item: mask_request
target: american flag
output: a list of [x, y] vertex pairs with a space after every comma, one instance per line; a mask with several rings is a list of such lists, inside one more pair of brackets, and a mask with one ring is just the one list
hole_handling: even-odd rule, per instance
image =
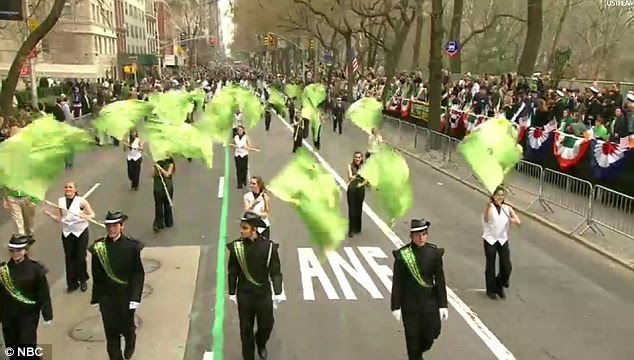
[[[359, 70], [358, 52], [354, 48], [352, 49], [353, 53], [352, 66], [352, 70], [353, 74], [356, 74]], [[348, 75], [348, 67], [346, 67], [344, 71], [344, 76], [347, 77]]]

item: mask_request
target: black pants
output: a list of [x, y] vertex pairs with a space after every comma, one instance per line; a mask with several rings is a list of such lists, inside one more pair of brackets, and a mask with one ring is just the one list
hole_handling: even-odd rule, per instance
[[294, 131], [293, 144], [293, 153], [295, 153], [298, 148], [302, 147], [303, 143], [302, 142], [303, 138], [302, 136], [303, 130], [300, 128], [296, 127]]
[[[163, 188], [159, 190], [154, 190], [155, 213], [155, 217], [153, 225], [154, 228], [162, 229], [165, 227], [169, 228], [173, 226], [173, 218], [172, 207], [171, 207], [167, 196]], [[173, 200], [173, 186], [170, 184], [166, 184], [170, 198]]]
[[[269, 338], [273, 328], [274, 323], [273, 308], [271, 293], [264, 291], [265, 292], [254, 294], [240, 294], [239, 291], [237, 296], [240, 327], [240, 334], [242, 345], [243, 360], [254, 360], [255, 346], [259, 348], [264, 348]], [[254, 326], [257, 320], [257, 331], [254, 337]]]
[[269, 111], [268, 110], [265, 114], [265, 119], [264, 117], [265, 123], [265, 127], [266, 131], [269, 131], [271, 122], [271, 115]]
[[310, 121], [307, 119], [303, 119], [303, 138], [306, 139], [310, 134]]
[[131, 182], [131, 187], [134, 189], [138, 189], [139, 182], [141, 169], [142, 158], [137, 159], [139, 160], [127, 160], [127, 163], [128, 177]]
[[113, 141], [113, 145], [118, 147], [119, 145], [119, 140], [114, 137], [111, 137]]
[[408, 360], [421, 360], [424, 352], [429, 350], [440, 334], [441, 327], [438, 308], [437, 306], [431, 306], [427, 307], [422, 305], [415, 311], [409, 311], [403, 310], [402, 315], [408, 356]]
[[342, 127], [343, 119], [344, 118], [335, 116], [333, 122], [333, 131], [334, 133], [337, 129], [338, 127], [339, 131], [339, 134], [342, 134]]
[[121, 334], [125, 338], [126, 345], [136, 343], [136, 338], [134, 316], [135, 310], [129, 310], [129, 299], [109, 299], [100, 301], [99, 306], [102, 318], [106, 340], [106, 346], [108, 355], [110, 360], [124, 360], [121, 347]]
[[[509, 287], [509, 280], [512, 268], [510, 257], [509, 243], [507, 241], [503, 246], [498, 242], [491, 246], [487, 241], [483, 240], [485, 256], [486, 260], [485, 271], [486, 293], [494, 293], [503, 287]], [[499, 271], [496, 276], [496, 254], [499, 255]]]
[[[31, 313], [23, 314], [18, 317], [6, 320], [2, 324], [2, 330], [4, 339], [5, 347], [8, 348], [10, 347], [15, 349], [18, 346], [37, 346], [37, 329], [39, 321], [39, 312], [33, 310]], [[31, 357], [18, 357], [16, 354], [8, 359], [41, 359], [37, 356]]]
[[89, 229], [85, 229], [78, 237], [73, 234], [69, 234], [67, 238], [62, 235], [62, 240], [65, 257], [66, 277], [68, 289], [74, 289], [78, 288], [80, 282], [86, 282], [88, 279], [86, 256], [87, 246], [89, 239]]
[[321, 135], [322, 125], [320, 124], [318, 128], [316, 135], [314, 131], [313, 132], [313, 143], [316, 149], [319, 150], [321, 146]]
[[353, 234], [357, 234], [361, 232], [362, 224], [362, 208], [364, 200], [365, 194], [365, 187], [358, 187], [358, 182], [352, 181], [348, 187], [347, 193], [348, 209], [349, 232]]
[[235, 156], [236, 174], [238, 187], [240, 188], [247, 185], [248, 162], [248, 155], [243, 157]]

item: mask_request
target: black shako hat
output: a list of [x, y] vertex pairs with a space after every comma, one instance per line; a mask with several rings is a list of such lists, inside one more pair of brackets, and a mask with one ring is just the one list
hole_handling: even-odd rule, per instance
[[124, 214], [120, 211], [108, 211], [108, 212], [105, 219], [105, 224], [111, 224], [124, 223], [128, 218], [128, 216]]
[[27, 248], [29, 244], [29, 240], [28, 236], [24, 235], [15, 235], [14, 233], [10, 239], [8, 246], [9, 249], [14, 249], [18, 250], [21, 249], [25, 249]]
[[260, 216], [254, 213], [249, 211], [250, 212], [245, 212], [241, 219], [240, 220], [247, 223], [252, 226], [258, 228], [266, 228], [267, 226], [261, 218]]
[[410, 230], [410, 234], [416, 233], [427, 230], [431, 223], [423, 218], [420, 219], [412, 219], [411, 221]]

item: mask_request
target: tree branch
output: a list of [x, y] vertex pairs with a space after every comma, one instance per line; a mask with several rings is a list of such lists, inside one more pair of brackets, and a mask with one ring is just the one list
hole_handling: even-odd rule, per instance
[[485, 32], [494, 26], [498, 19], [503, 18], [509, 18], [514, 19], [521, 22], [526, 22], [526, 20], [517, 16], [509, 14], [496, 14], [491, 20], [491, 21], [482, 28], [474, 30], [461, 42], [461, 46], [465, 45], [477, 35]]

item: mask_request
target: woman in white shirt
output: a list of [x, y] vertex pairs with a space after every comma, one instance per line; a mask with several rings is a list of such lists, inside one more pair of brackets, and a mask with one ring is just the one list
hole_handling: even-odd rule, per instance
[[[508, 241], [508, 231], [510, 224], [520, 225], [521, 222], [512, 208], [504, 202], [505, 194], [504, 187], [498, 186], [491, 198], [484, 211], [482, 219], [483, 229], [483, 242], [486, 261], [485, 270], [486, 295], [493, 300], [497, 299], [496, 294], [503, 299], [505, 298], [504, 287], [508, 288], [512, 265], [510, 259], [510, 253]], [[496, 255], [499, 256], [499, 271], [496, 276]]]
[[141, 169], [142, 157], [143, 144], [139, 138], [137, 130], [133, 129], [130, 133], [129, 142], [130, 148], [127, 154], [127, 161], [128, 177], [131, 183], [131, 190], [138, 190]]
[[383, 139], [376, 128], [372, 128], [371, 133], [368, 138], [368, 146], [366, 154], [366, 161], [373, 154], [379, 151], [380, 147], [380, 145], [383, 143]]
[[247, 193], [243, 196], [244, 212], [252, 212], [261, 217], [261, 218], [267, 226], [266, 228], [258, 228], [258, 232], [265, 238], [270, 240], [270, 222], [269, 218], [270, 210], [270, 199], [266, 191], [265, 185], [261, 177], [257, 176], [253, 176], [250, 180], [250, 185], [251, 191]]
[[243, 126], [239, 125], [237, 128], [236, 133], [232, 141], [232, 146], [235, 148], [234, 155], [236, 167], [237, 185], [238, 189], [242, 189], [247, 183], [248, 161], [248, 155], [249, 153], [248, 148], [251, 148], [251, 144]]

